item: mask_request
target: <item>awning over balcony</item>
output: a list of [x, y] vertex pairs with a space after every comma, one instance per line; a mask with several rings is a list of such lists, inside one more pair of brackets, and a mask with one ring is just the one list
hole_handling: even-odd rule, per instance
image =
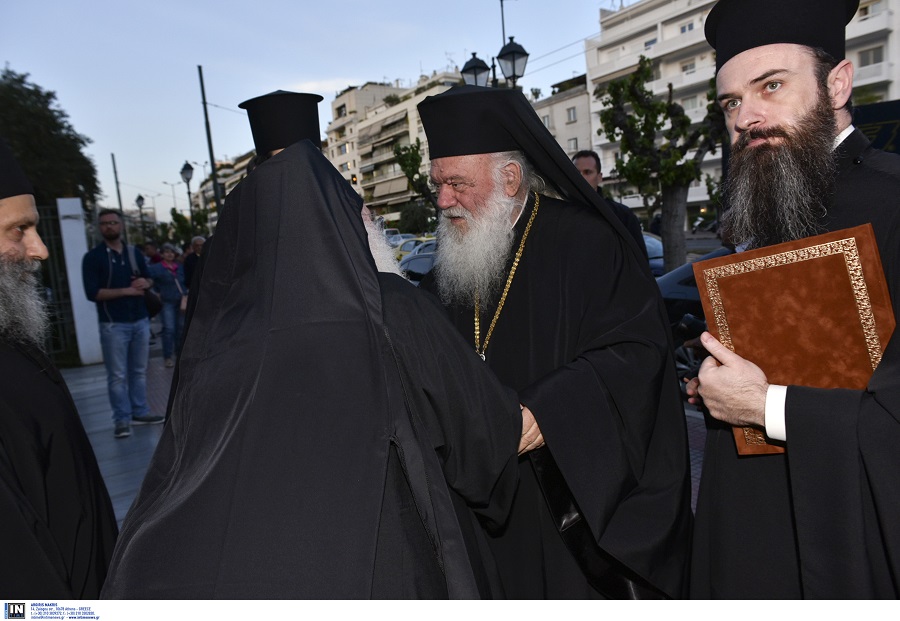
[[368, 144], [378, 139], [379, 135], [384, 127], [394, 124], [406, 118], [408, 113], [407, 109], [386, 117], [368, 126], [361, 129], [358, 136], [358, 143], [360, 147]]
[[405, 192], [409, 186], [406, 177], [402, 177], [382, 182], [375, 186], [372, 197], [377, 198], [401, 192]]

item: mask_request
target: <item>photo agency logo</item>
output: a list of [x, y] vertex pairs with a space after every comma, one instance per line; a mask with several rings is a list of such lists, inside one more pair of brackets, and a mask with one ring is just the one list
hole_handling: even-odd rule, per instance
[[25, 603], [4, 603], [4, 619], [25, 619]]

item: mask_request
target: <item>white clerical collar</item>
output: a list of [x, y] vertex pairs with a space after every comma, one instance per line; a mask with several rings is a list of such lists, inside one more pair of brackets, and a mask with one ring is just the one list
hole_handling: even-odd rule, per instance
[[526, 195], [525, 200], [516, 219], [512, 224], [511, 228], [515, 228], [518, 222], [525, 210], [525, 208], [530, 197], [530, 193]]
[[837, 136], [835, 139], [833, 149], [837, 149], [840, 144], [855, 130], [855, 127], [851, 124], [841, 132]]

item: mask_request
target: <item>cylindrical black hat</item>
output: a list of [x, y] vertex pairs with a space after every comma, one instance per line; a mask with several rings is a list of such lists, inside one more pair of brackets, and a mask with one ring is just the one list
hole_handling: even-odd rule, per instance
[[239, 107], [247, 111], [257, 155], [266, 154], [273, 150], [285, 148], [303, 139], [308, 139], [316, 146], [321, 146], [321, 136], [317, 104], [324, 99], [316, 94], [291, 92], [281, 90], [250, 99], [241, 103]]
[[859, 0], [720, 0], [712, 9], [705, 22], [705, 35], [707, 40], [716, 51], [716, 73], [730, 59], [747, 50], [765, 45], [783, 43], [796, 44], [822, 49], [838, 60], [845, 58], [845, 26], [852, 19], [858, 8]]
[[8, 198], [13, 196], [30, 194], [34, 193], [32, 186], [8, 145], [2, 137], [0, 137], [0, 199]]

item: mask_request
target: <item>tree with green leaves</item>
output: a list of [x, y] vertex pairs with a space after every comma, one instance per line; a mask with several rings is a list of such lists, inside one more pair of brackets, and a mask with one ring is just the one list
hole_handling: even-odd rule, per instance
[[0, 136], [4, 137], [26, 173], [34, 188], [36, 202], [40, 205], [53, 205], [58, 197], [80, 197], [85, 210], [89, 212], [101, 193], [93, 160], [82, 151], [91, 141], [87, 136], [77, 133], [69, 121], [68, 114], [57, 105], [56, 94], [29, 81], [29, 75], [16, 73], [7, 66], [0, 74]]
[[420, 172], [422, 161], [422, 147], [420, 138], [416, 138], [416, 143], [404, 146], [395, 145], [393, 150], [398, 163], [408, 180], [409, 186], [416, 194], [429, 202], [434, 208], [437, 215], [437, 201], [430, 188], [428, 175]]
[[641, 196], [651, 219], [657, 210], [661, 210], [661, 231], [664, 244], [664, 265], [667, 272], [687, 261], [684, 232], [688, 191], [692, 182], [700, 179], [702, 161], [707, 153], [713, 153], [725, 137], [724, 117], [719, 106], [715, 103], [714, 81], [705, 118], [698, 124], [693, 124], [681, 105], [673, 101], [673, 86], [669, 83], [667, 100], [658, 100], [646, 86], [653, 78], [652, 61], [641, 55], [636, 70], [629, 75], [609, 83], [605, 89], [598, 87], [594, 94], [605, 107], [600, 114], [601, 129], [597, 133], [606, 134], [609, 139], [620, 142], [621, 157], [616, 166], [619, 177], [631, 184]]

